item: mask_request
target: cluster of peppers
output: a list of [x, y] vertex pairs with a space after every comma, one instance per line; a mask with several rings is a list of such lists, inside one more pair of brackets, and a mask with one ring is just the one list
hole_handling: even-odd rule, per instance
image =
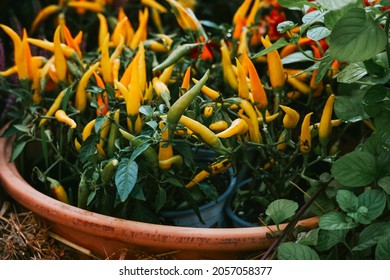
[[[32, 104], [38, 108], [34, 119], [36, 127], [40, 129], [62, 123], [69, 128], [73, 150], [81, 154], [91, 142], [87, 139], [94, 139], [93, 148], [88, 151], [98, 156], [103, 184], [112, 184], [120, 162], [118, 145], [125, 139], [127, 144], [136, 149], [144, 144], [142, 136], [149, 133], [156, 140], [139, 150], [155, 175], [183, 167], [185, 159], [175, 147], [175, 141], [185, 141], [194, 146], [213, 150], [218, 155], [207, 168], [195, 173], [184, 185], [189, 189], [198, 185], [212, 175], [224, 172], [236, 163], [235, 153], [246, 144], [260, 149], [267, 148], [299, 150], [304, 156], [312, 152], [312, 138], [318, 134], [320, 144], [326, 152], [332, 128], [340, 124], [340, 120], [332, 120], [333, 106], [335, 97], [325, 82], [315, 83], [316, 70], [309, 72], [283, 67], [282, 58], [305, 47], [311, 48], [315, 58], [320, 58], [327, 46], [302, 37], [296, 45], [289, 45], [280, 50], [275, 49], [256, 59], [250, 59], [258, 49], [274, 48], [271, 42], [285, 35], [275, 32], [276, 24], [286, 19], [283, 10], [276, 1], [244, 0], [234, 15], [230, 30], [218, 41], [210, 37], [192, 9], [185, 6], [182, 1], [168, 0], [162, 1], [142, 0], [133, 8], [138, 10], [138, 19], [136, 23], [128, 17], [123, 7], [117, 8], [116, 18], [107, 16], [106, 11], [113, 1], [61, 1], [57, 4], [46, 6], [38, 13], [29, 31], [24, 30], [21, 37], [8, 26], [1, 24], [1, 28], [13, 41], [15, 66], [0, 72], [3, 77], [17, 75], [24, 89], [30, 91]], [[69, 10], [74, 10], [80, 15], [95, 15], [99, 26], [96, 50], [93, 54], [83, 51], [83, 30], [76, 34], [67, 28], [66, 15]], [[57, 16], [57, 26], [51, 40], [43, 40], [27, 35], [37, 33], [48, 18]], [[301, 115], [293, 106], [316, 98], [325, 103], [320, 112], [307, 112], [301, 122]], [[164, 33], [163, 16], [173, 16], [176, 20], [182, 39]], [[87, 207], [91, 191], [82, 177], [79, 186], [78, 206]], [[57, 198], [68, 204], [69, 200], [58, 181], [47, 177]], [[51, 57], [33, 56], [30, 45], [50, 51]], [[143, 111], [146, 107], [154, 109], [152, 119]], [[275, 162], [265, 158], [263, 169]], [[311, 118], [314, 114], [320, 121], [312, 124]], [[207, 70], [199, 66], [200, 61], [208, 65]], [[295, 133], [300, 122], [300, 134]], [[151, 129], [151, 120], [157, 124]], [[230, 93], [226, 95], [221, 89]], [[338, 67], [335, 61], [334, 70]]]

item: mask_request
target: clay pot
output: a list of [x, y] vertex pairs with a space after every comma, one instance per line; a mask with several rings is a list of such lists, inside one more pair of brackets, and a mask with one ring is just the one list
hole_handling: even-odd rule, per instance
[[[58, 201], [36, 190], [24, 180], [18, 171], [14, 163], [9, 163], [13, 138], [0, 138], [0, 183], [4, 189], [13, 199], [26, 208], [32, 211], [49, 223], [51, 231], [72, 242], [89, 250], [103, 258], [114, 258], [119, 256], [119, 252], [127, 252], [126, 258], [135, 259], [141, 256], [167, 253], [170, 258], [181, 259], [227, 259], [242, 258], [253, 252], [265, 250], [273, 241], [266, 238], [266, 234], [272, 230], [276, 232], [276, 227], [222, 228], [198, 228], [160, 225], [144, 223], [121, 219], [90, 212]], [[299, 222], [299, 225], [310, 227], [316, 226], [318, 221], [316, 217]], [[287, 226], [282, 224], [281, 228]]]

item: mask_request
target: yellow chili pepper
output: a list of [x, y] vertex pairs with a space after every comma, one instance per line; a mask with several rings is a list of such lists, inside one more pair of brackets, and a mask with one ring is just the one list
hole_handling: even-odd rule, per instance
[[108, 136], [110, 129], [111, 125], [111, 121], [109, 117], [110, 113], [108, 111], [107, 118], [103, 123], [100, 129], [99, 133], [99, 146], [103, 149], [105, 145], [108, 140]]
[[311, 145], [312, 141], [310, 130], [310, 119], [313, 112], [310, 112], [305, 116], [301, 126], [300, 145], [300, 152], [304, 153], [304, 154], [308, 153], [311, 149]]
[[98, 44], [99, 48], [102, 48], [105, 39], [108, 33], [108, 26], [106, 18], [103, 14], [99, 13], [98, 12], [97, 16], [99, 20], [99, 25], [98, 40]]
[[60, 34], [61, 30], [61, 26], [58, 26], [54, 34], [54, 54], [55, 58], [54, 63], [59, 81], [65, 81], [67, 77], [67, 66], [66, 59], [61, 47]]
[[219, 152], [225, 154], [230, 152], [223, 146], [223, 145], [220, 140], [213, 131], [212, 131], [207, 127], [201, 123], [188, 117], [183, 115], [179, 120], [179, 122], [201, 137], [205, 143], [206, 144]]
[[289, 107], [283, 105], [279, 105], [280, 108], [286, 113], [283, 119], [283, 124], [286, 129], [294, 129], [298, 123], [300, 117], [298, 112], [295, 110]]
[[238, 88], [237, 77], [235, 73], [234, 72], [230, 56], [230, 52], [224, 40], [221, 40], [221, 46], [222, 64], [222, 68], [224, 80], [232, 89], [236, 91]]
[[204, 170], [201, 171], [192, 178], [190, 182], [186, 184], [185, 188], [191, 188], [195, 186], [207, 178], [212, 175], [223, 173], [231, 167], [231, 163], [228, 159], [224, 159], [223, 161], [217, 162], [212, 163], [209, 167], [211, 172]]
[[[276, 50], [269, 52], [267, 55], [267, 61], [268, 69], [270, 80], [271, 85], [273, 89], [278, 89], [283, 88], [283, 87], [285, 83], [285, 76], [283, 66], [281, 60], [281, 59], [277, 50]], [[265, 48], [271, 47], [272, 45], [268, 36], [268, 34], [265, 38], [261, 36], [261, 40]]]
[[158, 97], [162, 99], [164, 101], [168, 108], [170, 108], [170, 100], [171, 98], [170, 91], [166, 84], [159, 80], [159, 78], [155, 77], [152, 80], [153, 87]]
[[123, 36], [123, 41], [126, 36], [124, 27], [126, 23], [128, 20], [127, 16], [123, 18], [119, 20], [119, 21], [116, 25], [111, 36], [111, 40], [110, 40], [113, 45], [116, 46], [119, 44], [121, 36], [122, 38]]
[[67, 6], [71, 8], [82, 8], [89, 11], [99, 13], [103, 12], [103, 7], [101, 3], [95, 2], [85, 2], [73, 1], [69, 1], [68, 3], [67, 1]]
[[64, 123], [71, 127], [73, 129], [77, 127], [77, 125], [75, 121], [67, 115], [65, 111], [60, 109], [61, 110], [57, 110], [55, 114], [55, 117], [57, 121]]
[[233, 17], [233, 24], [236, 24], [239, 19], [239, 18], [244, 19], [245, 18], [251, 4], [252, 0], [244, 0], [243, 2], [236, 11]]
[[82, 55], [82, 54], [78, 44], [74, 38], [72, 37], [71, 33], [67, 27], [66, 25], [63, 26], [64, 30], [64, 35], [67, 45], [73, 49], [81, 59]]
[[181, 167], [183, 164], [183, 157], [180, 155], [175, 155], [165, 160], [159, 160], [159, 167], [162, 169], [169, 165], [170, 166], [174, 165], [178, 167]]
[[162, 13], [166, 13], [167, 11], [167, 9], [165, 7], [153, 0], [141, 0], [141, 4], [142, 4], [151, 8], [153, 8], [157, 10]]
[[[125, 41], [127, 45], [130, 45], [134, 35], [134, 30], [130, 20], [126, 20], [123, 27], [124, 31], [124, 35]], [[126, 17], [128, 17], [127, 16], [124, 10], [123, 6], [120, 6], [118, 12], [118, 19], [119, 21]]]
[[332, 129], [332, 125], [331, 121], [333, 111], [333, 107], [335, 98], [334, 94], [333, 94], [328, 97], [321, 117], [319, 128], [319, 138], [320, 144], [324, 147], [326, 147], [329, 141]]
[[138, 49], [139, 56], [138, 59], [138, 68], [137, 66], [139, 85], [142, 93], [144, 93], [146, 88], [147, 83], [147, 79], [145, 55], [145, 49], [142, 43], [140, 43]]
[[246, 26], [248, 27], [252, 27], [250, 26], [254, 25], [256, 16], [258, 11], [260, 8], [260, 0], [254, 0], [253, 4], [252, 5], [251, 9], [246, 21]]
[[12, 29], [9, 27], [3, 24], [0, 24], [0, 26], [11, 39], [13, 41], [14, 47], [14, 61], [16, 62], [18, 58], [19, 53], [22, 46], [22, 41], [18, 34]]
[[190, 87], [190, 80], [191, 70], [191, 66], [189, 66], [186, 71], [184, 75], [181, 87], [184, 91], [188, 91]]
[[175, 64], [172, 64], [163, 70], [160, 76], [158, 77], [160, 81], [167, 85], [168, 85], [173, 71], [175, 66]]
[[58, 5], [52, 4], [45, 7], [41, 10], [39, 12], [36, 17], [35, 17], [30, 29], [30, 34], [33, 34], [41, 22], [42, 23], [47, 18], [51, 15], [56, 13], [60, 11], [61, 9], [62, 8]]
[[[27, 38], [27, 40], [29, 43], [49, 51], [54, 52], [54, 43], [52, 42], [47, 41], [33, 38]], [[66, 45], [61, 43], [60, 45], [63, 53], [67, 58], [74, 58], [76, 61], [79, 58], [75, 50], [70, 47]]]
[[251, 92], [252, 92], [253, 100], [254, 101], [257, 108], [261, 109], [265, 108], [268, 104], [268, 100], [265, 92], [264, 87], [253, 63], [246, 54], [243, 59], [243, 63], [247, 66], [250, 84]]
[[237, 72], [238, 90], [238, 96], [241, 98], [248, 100], [249, 96], [249, 88], [248, 86], [247, 77], [243, 68], [241, 64], [238, 59], [239, 58], [236, 58]]
[[261, 143], [262, 141], [260, 132], [259, 127], [258, 119], [257, 118], [257, 114], [254, 108], [250, 102], [244, 99], [237, 98], [236, 100], [235, 98], [235, 102], [238, 103], [239, 107], [243, 109], [245, 113], [248, 118], [249, 124], [248, 122], [248, 127], [250, 134], [249, 136], [251, 141], [255, 143]]
[[229, 126], [227, 122], [224, 120], [221, 120], [214, 122], [209, 125], [209, 128], [214, 131], [219, 132], [217, 131], [222, 131], [226, 130]]
[[173, 157], [173, 152], [172, 145], [169, 143], [168, 138], [169, 138], [168, 131], [167, 127], [165, 126], [163, 121], [160, 121], [159, 126], [160, 130], [162, 131], [161, 136], [161, 140], [159, 143], [159, 149], [158, 153], [159, 165], [161, 169], [168, 169], [171, 167], [171, 163], [169, 162], [165, 164], [164, 165], [164, 161], [169, 159]]
[[109, 34], [107, 34], [104, 40], [103, 44], [101, 48], [101, 67], [102, 71], [103, 79], [106, 84], [111, 84], [113, 83], [112, 70], [111, 62], [109, 52]]
[[88, 82], [90, 78], [99, 66], [99, 62], [96, 62], [96, 63], [89, 67], [89, 68], [84, 74], [81, 78], [77, 87], [75, 101], [75, 108], [80, 111], [83, 112], [85, 111], [87, 104], [88, 97], [87, 96], [86, 88], [88, 84]]
[[[201, 88], [201, 92], [208, 97], [213, 101], [214, 101], [220, 98], [221, 96], [221, 94], [217, 91], [205, 85]], [[198, 80], [194, 78], [192, 78], [192, 80], [194, 83], [198, 83]]]
[[198, 24], [197, 20], [194, 19], [184, 8], [179, 2], [171, 0], [167, 0], [167, 1], [171, 6], [178, 22], [181, 28], [185, 31], [189, 31], [189, 30], [193, 31], [197, 31], [199, 27]]
[[68, 196], [64, 188], [61, 184], [61, 183], [56, 180], [52, 178], [47, 177], [47, 181], [48, 180], [50, 184], [50, 188], [55, 198], [60, 201], [64, 203], [69, 204], [69, 201]]
[[133, 49], [135, 49], [145, 38], [146, 40], [147, 33], [147, 29], [146, 31], [149, 14], [148, 9], [145, 8], [144, 12], [140, 12], [139, 23], [137, 30], [135, 32], [130, 44], [130, 48]]
[[304, 82], [296, 78], [290, 76], [287, 78], [287, 82], [293, 87], [301, 93], [306, 95], [310, 94], [312, 90], [309, 85], [308, 85]]
[[85, 141], [91, 134], [95, 124], [96, 120], [97, 119], [93, 119], [87, 123], [84, 128], [82, 132], [82, 140]]
[[214, 107], [215, 106], [206, 106], [204, 109], [203, 115], [207, 118], [211, 117], [213, 115]]
[[241, 118], [236, 118], [231, 124], [230, 126], [221, 132], [215, 135], [220, 138], [227, 138], [231, 137], [235, 135], [242, 135], [248, 132], [248, 125], [246, 121]]
[[[54, 115], [56, 111], [60, 108], [61, 104], [62, 101], [67, 91], [67, 89], [65, 89], [60, 92], [51, 106], [45, 115], [45, 117], [50, 117]], [[40, 121], [39, 126], [43, 125], [48, 119], [49, 118], [42, 118]]]
[[77, 139], [76, 137], [74, 140], [74, 145], [77, 152], [79, 152], [81, 148], [81, 145]]

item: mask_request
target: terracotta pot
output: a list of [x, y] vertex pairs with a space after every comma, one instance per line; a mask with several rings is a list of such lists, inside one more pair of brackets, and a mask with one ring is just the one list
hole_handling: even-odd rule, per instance
[[[0, 183], [8, 194], [17, 202], [46, 220], [51, 225], [51, 231], [74, 243], [89, 249], [94, 253], [102, 257], [119, 256], [116, 253], [126, 250], [126, 258], [131, 259], [137, 258], [140, 254], [157, 254], [168, 253], [171, 258], [182, 259], [231, 259], [245, 257], [248, 253], [263, 250], [272, 243], [265, 235], [276, 227], [222, 228], [195, 228], [159, 225], [137, 222], [115, 218], [95, 213], [62, 203], [36, 190], [23, 179], [14, 164], [9, 162], [13, 138], [0, 138]], [[318, 219], [312, 218], [299, 222], [301, 226], [313, 227], [317, 225]]]

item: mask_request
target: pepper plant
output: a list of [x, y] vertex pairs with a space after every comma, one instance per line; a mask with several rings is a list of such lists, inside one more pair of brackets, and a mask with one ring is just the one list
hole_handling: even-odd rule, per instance
[[[306, 71], [317, 71], [316, 84], [330, 72], [336, 73], [332, 89], [336, 93], [334, 107], [335, 115], [353, 129], [351, 146], [332, 163], [331, 170], [325, 181], [313, 182], [318, 188], [326, 183], [324, 190], [326, 197], [335, 207], [321, 214], [318, 228], [299, 236], [296, 243], [288, 242], [279, 246], [278, 259], [294, 258], [299, 259], [388, 259], [389, 236], [388, 231], [389, 191], [388, 180], [389, 172], [388, 113], [389, 51], [388, 36], [389, 26], [388, 1], [278, 1], [282, 6], [301, 8], [305, 11], [299, 31], [293, 34], [292, 32], [298, 23], [284, 22], [279, 25], [278, 29], [291, 35], [291, 39], [278, 41], [282, 49], [292, 45], [297, 53], [316, 62], [312, 68]], [[307, 49], [306, 38], [317, 40], [326, 40], [329, 46], [320, 59]]]

